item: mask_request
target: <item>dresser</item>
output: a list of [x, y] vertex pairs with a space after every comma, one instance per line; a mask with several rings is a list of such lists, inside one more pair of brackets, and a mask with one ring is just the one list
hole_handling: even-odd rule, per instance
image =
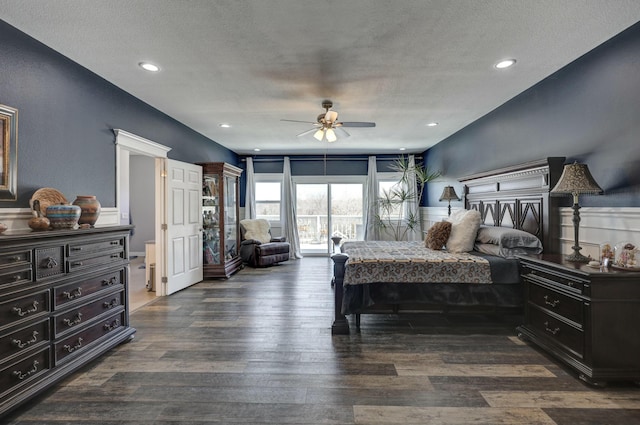
[[62, 230], [8, 234], [0, 234], [0, 416], [24, 402], [115, 346], [132, 338], [135, 331], [129, 324], [128, 299], [128, 237], [132, 226], [114, 226], [81, 230]]
[[525, 315], [524, 324], [518, 328], [520, 336], [531, 341], [576, 372], [581, 379], [593, 385], [604, 385], [609, 381], [640, 381], [640, 273], [621, 270], [592, 268], [586, 264], [567, 262], [559, 255], [544, 255], [539, 257], [520, 257], [521, 273], [525, 288]]

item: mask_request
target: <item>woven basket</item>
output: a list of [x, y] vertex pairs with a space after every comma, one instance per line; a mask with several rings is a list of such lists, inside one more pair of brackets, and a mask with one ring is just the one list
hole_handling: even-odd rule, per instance
[[67, 200], [61, 192], [53, 188], [41, 188], [36, 191], [32, 196], [29, 202], [29, 206], [33, 211], [33, 204], [35, 200], [38, 200], [40, 205], [40, 212], [42, 216], [46, 217], [46, 211], [47, 207], [51, 205], [64, 204], [68, 204]]

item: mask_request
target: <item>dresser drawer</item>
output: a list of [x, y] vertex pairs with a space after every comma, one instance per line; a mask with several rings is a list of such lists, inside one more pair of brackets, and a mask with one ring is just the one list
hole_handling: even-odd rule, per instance
[[121, 269], [99, 275], [94, 277], [90, 277], [82, 281], [59, 286], [54, 288], [54, 310], [60, 309], [58, 308], [73, 301], [81, 300], [101, 291], [113, 288], [121, 288], [124, 286], [126, 269]]
[[18, 387], [35, 379], [40, 375], [49, 370], [51, 366], [50, 357], [50, 348], [48, 347], [39, 352], [33, 354], [24, 359], [15, 362], [0, 369], [0, 396], [3, 396], [12, 390], [18, 389]]
[[101, 253], [124, 250], [125, 242], [125, 238], [121, 237], [119, 238], [113, 238], [96, 241], [73, 242], [68, 245], [68, 257], [71, 258], [90, 256], [95, 253]]
[[546, 281], [557, 284], [570, 291], [582, 294], [584, 291], [584, 287], [587, 282], [575, 276], [569, 275], [549, 268], [545, 269], [537, 268], [526, 265], [522, 267], [522, 273], [524, 278], [534, 281]]
[[118, 251], [105, 254], [94, 253], [95, 256], [70, 259], [68, 261], [68, 268], [69, 272], [74, 272], [98, 266], [120, 262], [127, 258], [124, 251]]
[[17, 251], [0, 253], [0, 268], [13, 266], [22, 264], [30, 266], [32, 259], [31, 250], [19, 250]]
[[86, 304], [69, 310], [54, 316], [54, 337], [57, 338], [82, 326], [87, 323], [91, 322], [95, 318], [108, 312], [124, 304], [124, 292], [115, 292]]
[[583, 327], [584, 321], [584, 306], [582, 300], [565, 295], [534, 283], [529, 283], [528, 287], [529, 293], [529, 297], [528, 301], [542, 308], [555, 313], [573, 322], [579, 327]]
[[64, 263], [64, 246], [55, 246], [57, 247], [41, 248], [35, 248], [35, 268], [36, 280], [40, 280], [59, 276], [65, 274]]
[[18, 323], [36, 318], [44, 315], [48, 315], [50, 311], [50, 296], [48, 290], [42, 290], [38, 292], [23, 294], [7, 300], [0, 302], [0, 329], [8, 327]]
[[125, 315], [125, 311], [120, 312], [102, 319], [98, 321], [93, 325], [73, 335], [67, 337], [54, 344], [55, 356], [56, 365], [73, 355], [79, 354], [89, 348], [91, 344], [108, 334], [123, 328]]
[[31, 282], [33, 277], [32, 272], [31, 265], [22, 263], [14, 266], [0, 269], [0, 289], [7, 288], [12, 286]]
[[25, 327], [12, 331], [4, 336], [0, 337], [0, 353], [2, 353], [2, 361], [9, 359], [42, 344], [48, 344], [50, 338], [49, 325], [50, 321], [46, 318], [39, 322], [31, 324]]
[[552, 341], [556, 344], [561, 346], [580, 358], [584, 357], [584, 336], [583, 332], [567, 323], [557, 319], [533, 306], [529, 305], [528, 308], [529, 318], [531, 326], [537, 329], [539, 333]]

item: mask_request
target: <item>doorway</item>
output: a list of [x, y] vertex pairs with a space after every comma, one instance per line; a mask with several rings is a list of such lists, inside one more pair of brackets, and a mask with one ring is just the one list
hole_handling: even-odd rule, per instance
[[340, 237], [342, 241], [363, 239], [363, 181], [351, 181], [345, 178], [331, 182], [326, 182], [326, 177], [322, 177], [325, 182], [314, 181], [309, 179], [294, 182], [295, 187], [297, 223], [302, 255], [327, 255], [333, 252], [333, 242], [331, 238], [335, 236]]

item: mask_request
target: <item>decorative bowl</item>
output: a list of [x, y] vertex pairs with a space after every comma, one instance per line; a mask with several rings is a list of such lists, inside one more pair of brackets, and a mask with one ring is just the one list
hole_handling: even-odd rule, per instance
[[66, 204], [49, 205], [46, 210], [46, 217], [49, 219], [50, 225], [53, 229], [70, 229], [75, 227], [78, 223], [81, 213], [81, 209], [79, 206]]

